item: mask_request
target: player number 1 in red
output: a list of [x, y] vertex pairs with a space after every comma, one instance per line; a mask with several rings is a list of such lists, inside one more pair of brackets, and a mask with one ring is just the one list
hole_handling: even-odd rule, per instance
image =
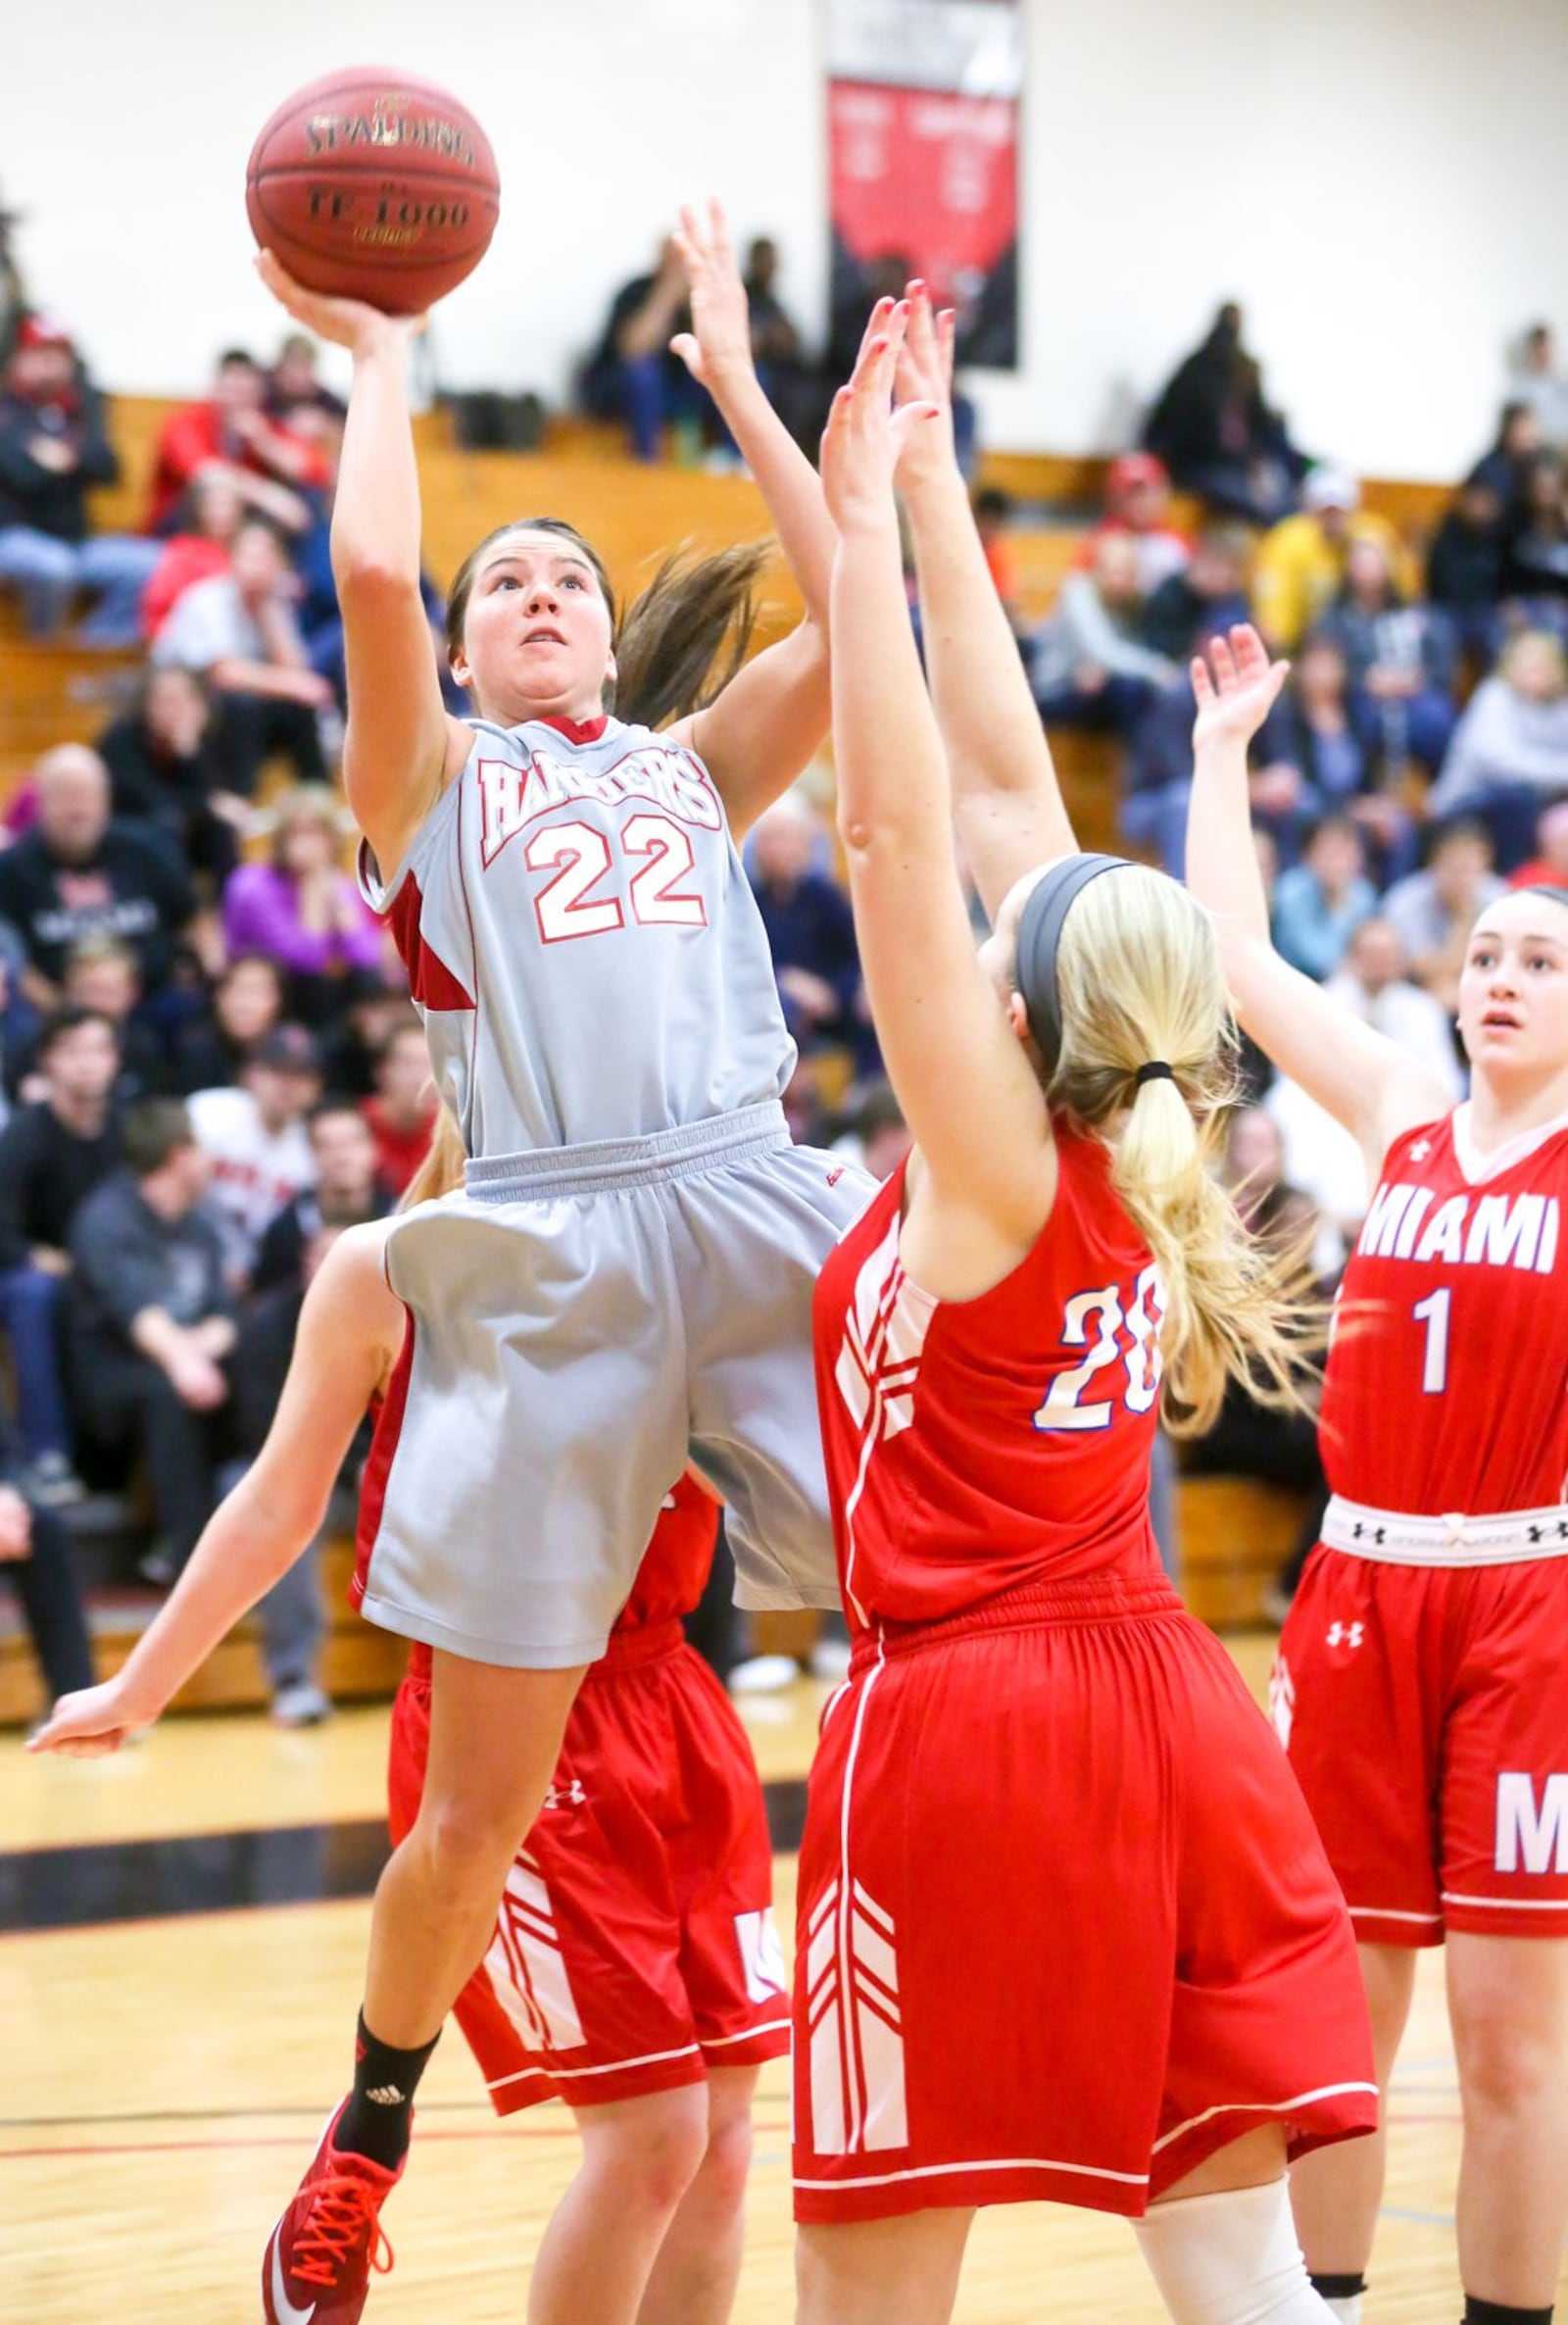
[[1449, 1313], [1452, 1290], [1444, 1286], [1413, 1308], [1414, 1318], [1425, 1322], [1427, 1328], [1423, 1367], [1422, 1393], [1429, 1395], [1442, 1394], [1446, 1388]]

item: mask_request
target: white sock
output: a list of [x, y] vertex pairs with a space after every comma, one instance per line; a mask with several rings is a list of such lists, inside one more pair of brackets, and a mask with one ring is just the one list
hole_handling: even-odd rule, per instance
[[1156, 2203], [1135, 2227], [1144, 2255], [1175, 2325], [1326, 2325], [1334, 2313], [1310, 2285], [1291, 2213], [1285, 2178], [1266, 2185]]
[[1363, 2294], [1355, 2294], [1342, 2297], [1321, 2296], [1325, 2306], [1331, 2315], [1343, 2325], [1361, 2325]]

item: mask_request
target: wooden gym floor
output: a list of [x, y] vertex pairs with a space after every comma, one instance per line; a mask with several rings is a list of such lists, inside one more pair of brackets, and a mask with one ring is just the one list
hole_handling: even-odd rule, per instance
[[[0, 1746], [0, 2325], [164, 2325], [173, 2315], [212, 2325], [256, 2325], [262, 2247], [346, 2077], [367, 1928], [366, 1895], [379, 1860], [385, 1709], [347, 1710], [324, 1729], [284, 1735], [255, 1716], [177, 1718], [112, 1761], [25, 1759], [14, 1732]], [[414, 2162], [386, 2216], [398, 2266], [375, 2287], [368, 2315], [383, 2325], [446, 2318], [454, 2325], [514, 2325], [523, 2317], [530, 2253], [576, 2158], [569, 2116], [551, 2105], [499, 2125], [457, 2033], [444, 2039], [423, 2086]], [[1415, 2013], [1392, 2105], [1393, 2162], [1366, 2325], [1438, 2325], [1460, 2312], [1451, 2235], [1459, 2110], [1442, 2000], [1442, 1954], [1423, 1956]], [[1124, 2224], [1052, 2207], [1002, 2207], [980, 2217], [956, 2313], [964, 2325], [1030, 2325], [1058, 2316], [1152, 2325], [1161, 2315]], [[779, 2063], [761, 2079], [745, 2270], [736, 2314], [744, 2325], [785, 2325], [791, 2314], [787, 2082]], [[795, 1829], [822, 1689], [805, 1684], [747, 1712], [780, 1840]], [[795, 1859], [776, 1858], [778, 1920], [789, 1938]], [[1254, 1685], [1267, 1669], [1267, 1641], [1238, 1641], [1239, 1660]]]

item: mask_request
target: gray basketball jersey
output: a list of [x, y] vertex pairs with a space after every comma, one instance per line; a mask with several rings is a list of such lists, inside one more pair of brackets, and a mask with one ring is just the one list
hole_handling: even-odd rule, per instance
[[796, 1059], [780, 1010], [765, 931], [713, 783], [698, 757], [649, 729], [607, 718], [580, 723], [530, 721], [509, 730], [475, 718], [472, 751], [384, 885], [364, 850], [360, 877], [368, 903], [389, 921], [425, 1023], [435, 1071], [473, 1159], [659, 1133], [779, 1097]]

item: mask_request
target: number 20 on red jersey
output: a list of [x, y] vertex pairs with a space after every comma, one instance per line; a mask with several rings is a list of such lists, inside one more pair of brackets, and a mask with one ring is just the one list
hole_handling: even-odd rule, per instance
[[1117, 1404], [1133, 1414], [1147, 1413], [1155, 1403], [1163, 1370], [1159, 1337], [1166, 1302], [1157, 1267], [1152, 1263], [1139, 1274], [1131, 1287], [1110, 1285], [1074, 1294], [1066, 1304], [1059, 1340], [1066, 1349], [1085, 1349], [1084, 1360], [1056, 1374], [1033, 1420], [1037, 1431], [1102, 1431], [1110, 1426]]

